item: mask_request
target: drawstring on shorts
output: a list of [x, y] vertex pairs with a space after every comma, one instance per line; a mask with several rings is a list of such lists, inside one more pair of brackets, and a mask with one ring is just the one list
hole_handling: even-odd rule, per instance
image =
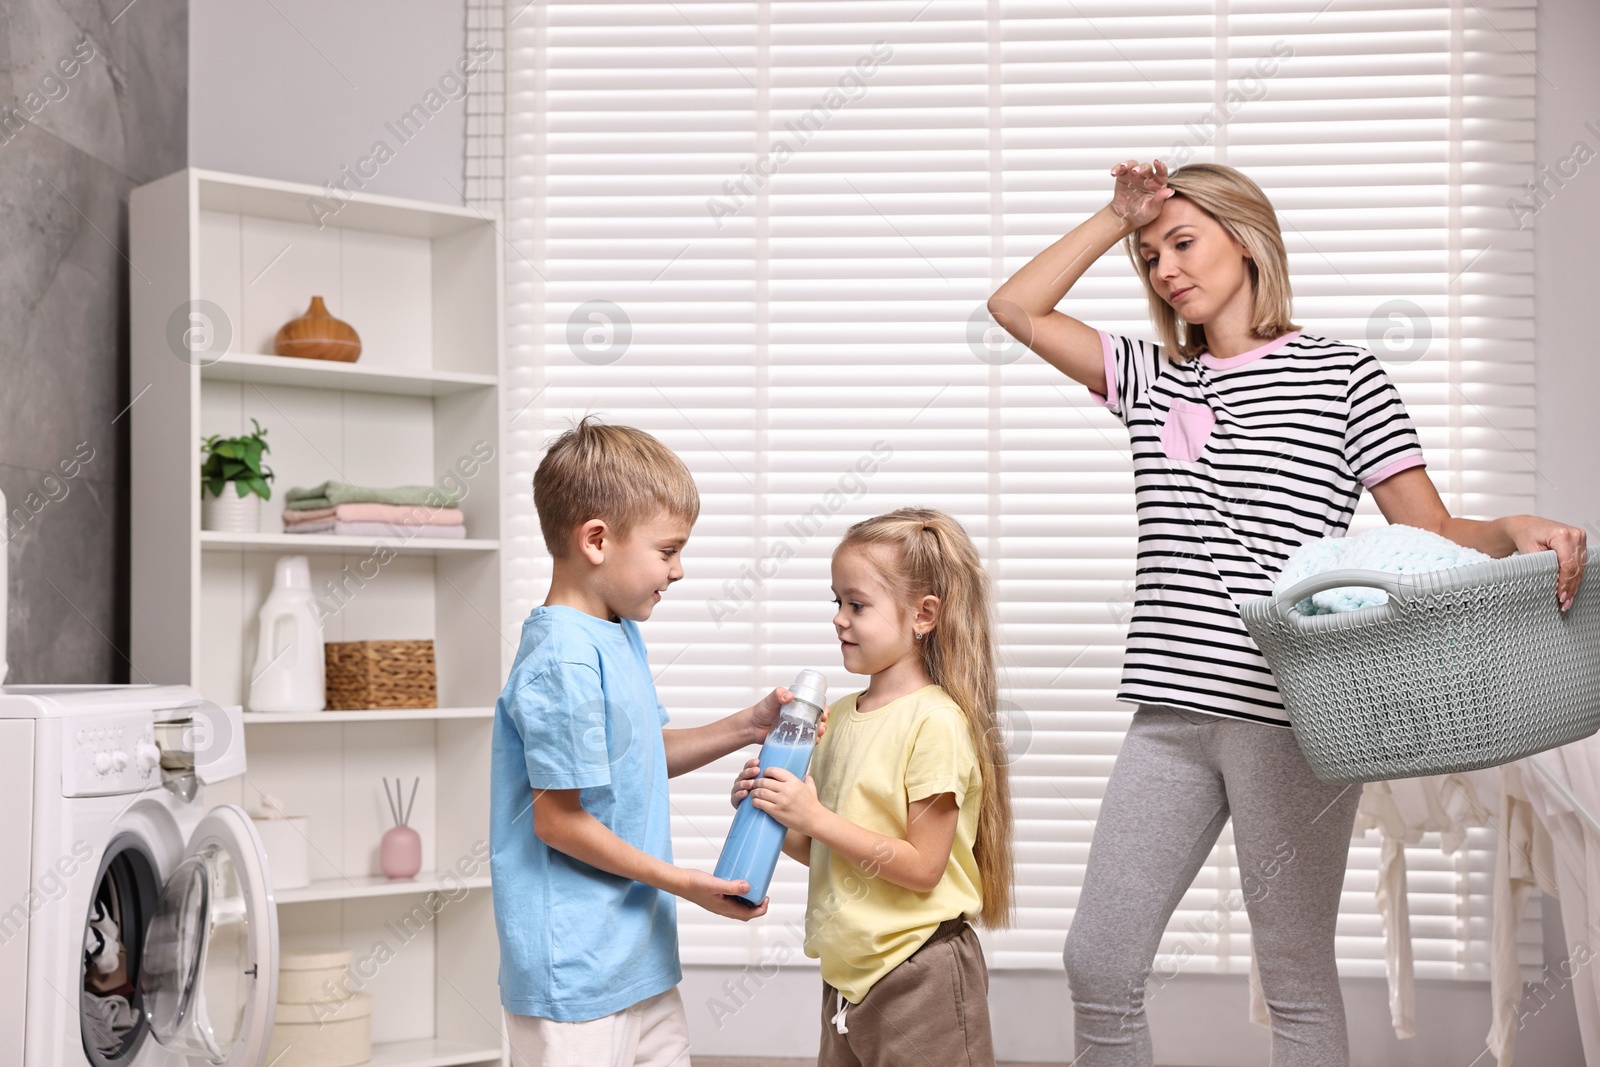
[[834, 991], [838, 1008], [831, 1021], [832, 1021], [838, 1034], [843, 1035], [848, 1034], [848, 1028], [846, 1024], [846, 1012], [850, 1004], [836, 988]]

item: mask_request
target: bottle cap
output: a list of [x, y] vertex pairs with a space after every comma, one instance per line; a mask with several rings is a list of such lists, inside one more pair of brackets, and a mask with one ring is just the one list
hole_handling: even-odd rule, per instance
[[794, 695], [797, 702], [802, 701], [812, 705], [820, 710], [826, 707], [826, 681], [821, 672], [809, 669], [801, 669], [792, 685], [788, 687]]
[[309, 591], [312, 587], [308, 557], [301, 555], [295, 556], [281, 556], [276, 561], [274, 571], [274, 588], [288, 590], [304, 590]]

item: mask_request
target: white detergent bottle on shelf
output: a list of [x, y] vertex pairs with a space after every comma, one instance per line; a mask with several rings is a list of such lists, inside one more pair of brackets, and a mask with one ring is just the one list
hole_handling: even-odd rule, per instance
[[325, 707], [323, 633], [313, 598], [308, 558], [304, 556], [282, 556], [275, 563], [273, 588], [260, 610], [257, 653], [249, 675], [248, 709], [259, 712], [321, 712]]

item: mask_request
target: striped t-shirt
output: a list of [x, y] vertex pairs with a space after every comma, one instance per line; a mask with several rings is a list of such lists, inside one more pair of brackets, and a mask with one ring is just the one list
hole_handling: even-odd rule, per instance
[[1168, 361], [1159, 345], [1101, 332], [1108, 394], [1095, 396], [1125, 422], [1131, 438], [1138, 531], [1135, 597], [1118, 699], [1135, 703], [1164, 704], [1281, 725], [1289, 722], [1268, 664], [1242, 623], [1238, 605], [1248, 598], [1268, 595], [1289, 554], [1306, 541], [1345, 534], [1362, 491], [1399, 471], [1424, 464], [1418, 436], [1398, 394], [1376, 357], [1359, 346], [1294, 332], [1230, 359], [1203, 356], [1179, 365]]

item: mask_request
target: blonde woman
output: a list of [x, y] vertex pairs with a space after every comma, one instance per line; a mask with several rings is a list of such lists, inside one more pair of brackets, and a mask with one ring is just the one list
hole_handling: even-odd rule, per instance
[[[1074, 1005], [1078, 1060], [1087, 1067], [1148, 1067], [1153, 1059], [1142, 999], [1164, 927], [1230, 816], [1264, 997], [1270, 1010], [1274, 1066], [1348, 1064], [1345, 1019], [1335, 963], [1334, 930], [1359, 789], [1318, 781], [1296, 745], [1271, 671], [1240, 621], [1239, 602], [1268, 593], [1288, 556], [1304, 541], [1345, 533], [1364, 487], [1389, 521], [1428, 529], [1494, 556], [1555, 549], [1562, 568], [1554, 594], [1565, 611], [1579, 583], [1586, 537], [1581, 529], [1526, 514], [1478, 522], [1449, 515], [1426, 471], [1417, 435], [1397, 392], [1373, 354], [1353, 344], [1302, 332], [1292, 320], [1286, 253], [1274, 210], [1256, 183], [1232, 167], [1197, 163], [1175, 170], [1131, 160], [1115, 166], [1112, 201], [1027, 264], [990, 297], [989, 310], [1004, 328], [1055, 367], [1090, 389], [1129, 428], [1138, 526], [1136, 586], [1119, 699], [1138, 705], [1101, 804], [1081, 894], [1064, 954]], [[1107, 334], [1055, 309], [1091, 263], [1122, 241], [1147, 292], [1158, 344]]]

